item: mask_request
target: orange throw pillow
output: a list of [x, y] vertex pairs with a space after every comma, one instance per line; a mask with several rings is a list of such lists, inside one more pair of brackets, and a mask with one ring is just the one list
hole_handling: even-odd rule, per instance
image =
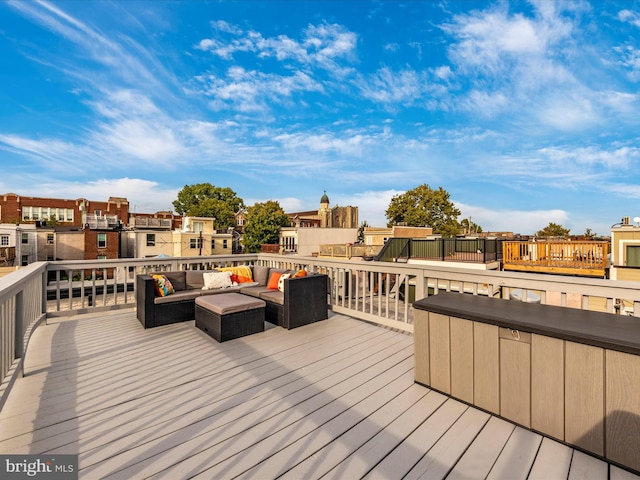
[[278, 290], [278, 283], [282, 273], [278, 272], [272, 272], [270, 275], [267, 285], [267, 289]]
[[294, 278], [304, 277], [307, 276], [307, 271], [303, 269], [301, 269], [293, 275], [293, 279]]

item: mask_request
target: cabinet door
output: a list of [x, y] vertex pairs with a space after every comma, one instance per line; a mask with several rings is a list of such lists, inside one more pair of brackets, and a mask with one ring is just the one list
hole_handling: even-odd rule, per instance
[[531, 424], [530, 412], [531, 400], [531, 334], [500, 328], [500, 414], [504, 417], [528, 428]]
[[565, 366], [565, 441], [599, 455], [604, 455], [604, 350], [600, 348], [566, 341], [565, 346], [566, 361]]
[[414, 371], [415, 381], [423, 385], [429, 386], [430, 382], [429, 349], [429, 312], [422, 310], [414, 310]]
[[451, 395], [473, 405], [474, 400], [473, 393], [473, 324], [474, 322], [454, 317], [450, 317], [451, 359]]
[[479, 407], [494, 413], [499, 414], [499, 346], [498, 326], [474, 322], [473, 328], [474, 338], [474, 347], [473, 351], [474, 367], [474, 380], [473, 384], [474, 392], [474, 404]]
[[631, 467], [636, 470], [640, 470], [640, 418], [640, 396], [637, 389], [640, 384], [640, 356], [615, 351], [607, 350], [606, 355], [606, 457], [612, 460]]
[[450, 373], [450, 340], [449, 317], [447, 316], [435, 313], [429, 313], [429, 354], [431, 387], [447, 394], [451, 394]]
[[532, 409], [531, 428], [545, 434], [563, 441], [564, 437], [564, 340], [533, 334], [532, 339], [531, 349], [532, 360], [531, 371]]

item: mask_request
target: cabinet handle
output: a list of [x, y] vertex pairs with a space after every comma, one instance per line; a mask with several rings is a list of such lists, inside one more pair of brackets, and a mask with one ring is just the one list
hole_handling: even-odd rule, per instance
[[511, 329], [511, 334], [514, 339], [518, 341], [520, 341], [520, 332], [517, 330]]

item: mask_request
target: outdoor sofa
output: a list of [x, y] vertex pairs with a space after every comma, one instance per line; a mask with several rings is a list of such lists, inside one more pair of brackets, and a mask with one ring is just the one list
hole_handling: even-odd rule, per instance
[[[198, 270], [157, 272], [138, 275], [136, 279], [136, 295], [137, 317], [145, 329], [195, 319], [195, 298], [205, 295], [215, 295], [221, 293], [239, 293], [262, 299], [266, 302], [265, 315], [266, 321], [287, 329], [294, 328], [328, 318], [328, 275], [306, 272], [304, 276], [282, 279], [282, 292], [269, 284], [269, 280], [273, 280], [272, 273], [282, 274], [286, 273], [293, 275], [299, 272], [254, 265], [248, 266], [251, 272], [251, 281], [221, 288], [205, 289], [205, 273], [217, 272], [220, 270]], [[151, 275], [161, 275], [168, 279], [175, 292], [165, 296], [158, 295], [156, 280]]]

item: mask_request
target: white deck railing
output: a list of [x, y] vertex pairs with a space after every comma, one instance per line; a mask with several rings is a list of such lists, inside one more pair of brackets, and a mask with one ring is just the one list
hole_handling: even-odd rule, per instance
[[43, 292], [46, 270], [46, 262], [39, 262], [12, 273], [0, 279], [0, 409], [4, 403], [14, 381], [22, 372], [24, 355], [33, 329], [42, 321], [46, 319], [46, 308]]
[[3, 402], [3, 393], [15, 372], [19, 372], [30, 334], [35, 325], [47, 317], [64, 316], [96, 311], [135, 307], [135, 275], [152, 271], [207, 269], [244, 264], [254, 264], [293, 269], [305, 268], [310, 271], [328, 274], [329, 279], [329, 304], [334, 312], [409, 332], [413, 331], [413, 301], [443, 291], [447, 291], [509, 298], [513, 290], [519, 289], [519, 298], [528, 298], [530, 292], [536, 293], [540, 303], [640, 316], [640, 283], [551, 275], [465, 269], [445, 265], [439, 266], [351, 260], [271, 254], [247, 254], [226, 256], [63, 261], [35, 263], [0, 279], [0, 409]]

